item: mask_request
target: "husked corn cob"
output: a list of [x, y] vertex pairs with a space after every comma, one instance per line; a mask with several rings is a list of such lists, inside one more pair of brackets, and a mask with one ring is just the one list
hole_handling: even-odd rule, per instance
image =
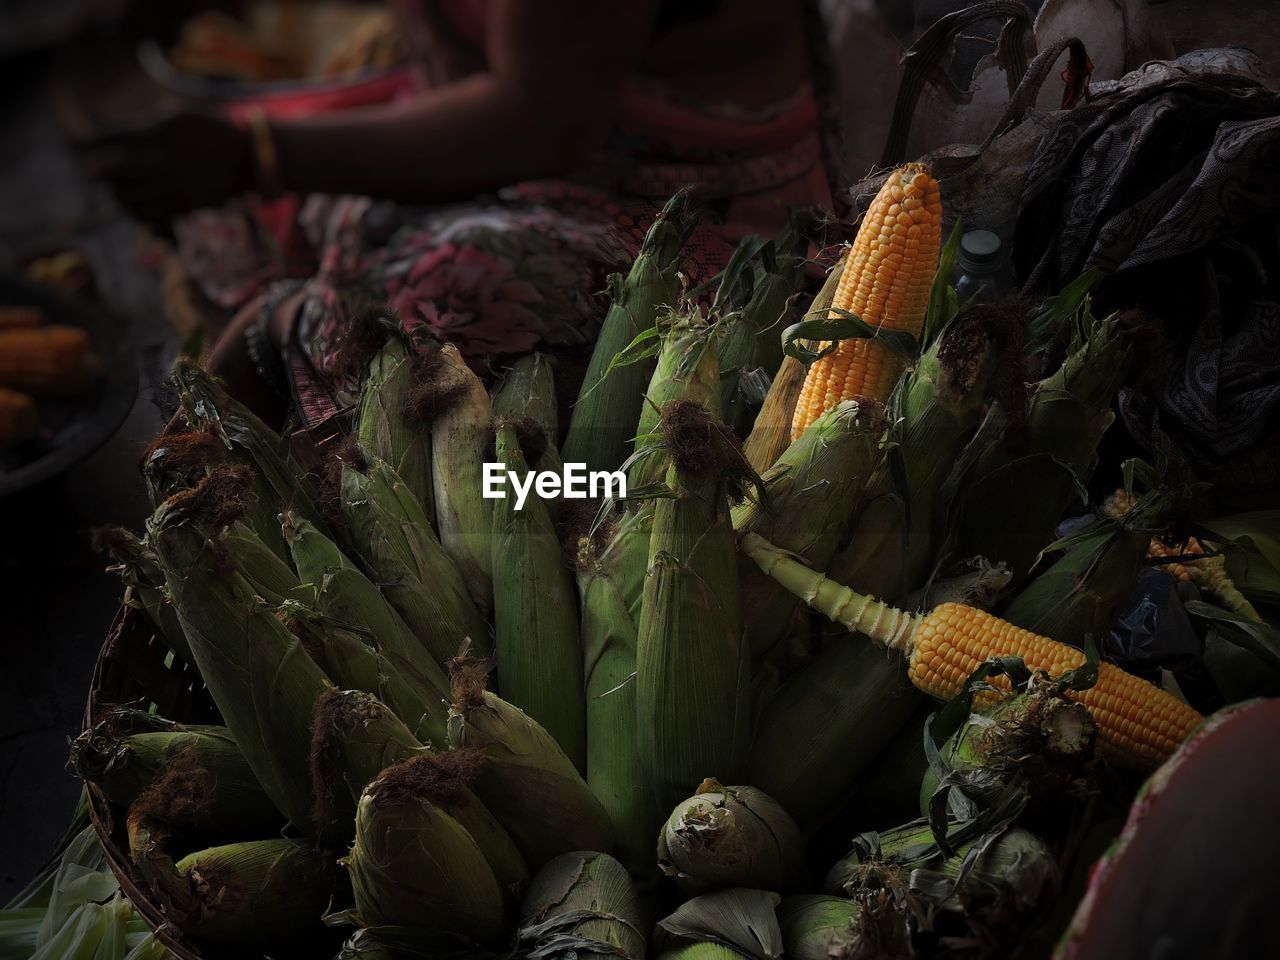
[[31, 306], [0, 306], [0, 330], [17, 329], [27, 329], [41, 326], [45, 320], [43, 313], [39, 308]]
[[[942, 210], [938, 185], [922, 164], [909, 164], [891, 173], [866, 214], [844, 266], [832, 307], [852, 312], [870, 326], [920, 335], [941, 243]], [[798, 437], [811, 422], [842, 400], [863, 397], [885, 402], [903, 369], [903, 361], [883, 345], [866, 338], [854, 338], [842, 341], [833, 353], [815, 362], [808, 371], [792, 423], [792, 439]]]
[[[1082, 665], [1086, 656], [1079, 650], [1024, 630], [983, 611], [957, 603], [945, 603], [921, 617], [902, 612], [842, 586], [813, 571], [753, 533], [742, 536], [742, 549], [765, 571], [832, 620], [908, 657], [910, 681], [919, 689], [941, 700], [960, 694], [967, 679], [978, 666], [992, 657], [1019, 656], [1030, 669], [1057, 676]], [[1100, 743], [1107, 757], [1119, 765], [1143, 768], [1155, 765], [1170, 755], [1202, 719], [1198, 712], [1166, 692], [1108, 663], [1101, 663], [1095, 687], [1068, 695], [1089, 707], [1098, 726]], [[1007, 688], [1007, 677], [994, 680]]]
[[0, 386], [0, 447], [23, 442], [33, 435], [38, 425], [38, 414], [35, 402], [31, 396]]
[[[1259, 623], [1264, 621], [1252, 604], [1238, 589], [1227, 573], [1225, 557], [1220, 554], [1197, 559], [1194, 555], [1210, 553], [1204, 544], [1195, 537], [1190, 537], [1180, 545], [1168, 546], [1157, 537], [1151, 537], [1147, 553], [1148, 558], [1184, 557], [1181, 561], [1159, 564], [1165, 570], [1181, 582], [1194, 584], [1197, 588], [1218, 600], [1226, 609]], [[1103, 505], [1104, 515], [1117, 518], [1125, 516], [1136, 506], [1137, 498], [1119, 488]]]
[[90, 342], [87, 332], [81, 328], [55, 324], [45, 326], [0, 328], [0, 384], [37, 397], [59, 397], [74, 396], [85, 391], [89, 383], [90, 365]]

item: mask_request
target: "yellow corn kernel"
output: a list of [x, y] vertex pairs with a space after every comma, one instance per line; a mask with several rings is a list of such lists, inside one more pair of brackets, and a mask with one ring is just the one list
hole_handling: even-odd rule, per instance
[[0, 384], [36, 396], [68, 396], [83, 392], [88, 382], [89, 337], [82, 328], [59, 325], [49, 325], [40, 327], [0, 329]]
[[[966, 679], [987, 659], [1002, 656], [1019, 656], [1029, 668], [1058, 676], [1085, 663], [1083, 652], [1018, 627], [981, 610], [956, 603], [942, 604], [918, 622], [913, 639], [909, 676], [916, 687], [940, 699], [949, 699], [961, 693]], [[1120, 765], [1146, 767], [1162, 762], [1201, 721], [1200, 713], [1168, 693], [1108, 663], [1100, 663], [1097, 683], [1090, 689], [1069, 694], [1090, 708], [1098, 728], [1100, 744], [1106, 757]], [[993, 678], [992, 684], [1009, 690], [1007, 677]]]
[[[870, 206], [845, 261], [832, 307], [854, 313], [870, 326], [921, 334], [940, 248], [942, 211], [938, 184], [921, 164], [908, 164], [891, 174]], [[904, 362], [883, 345], [865, 337], [843, 340], [834, 352], [811, 365], [793, 416], [791, 436], [795, 440], [813, 421], [846, 399], [869, 398], [885, 402], [901, 374]]]

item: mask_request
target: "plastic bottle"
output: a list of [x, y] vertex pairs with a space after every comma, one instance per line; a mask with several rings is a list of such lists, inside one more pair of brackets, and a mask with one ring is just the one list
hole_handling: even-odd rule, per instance
[[1014, 283], [1007, 256], [999, 238], [994, 232], [983, 230], [976, 230], [963, 233], [956, 271], [955, 287], [958, 300], [962, 304], [972, 300], [976, 302], [988, 302], [1012, 292]]

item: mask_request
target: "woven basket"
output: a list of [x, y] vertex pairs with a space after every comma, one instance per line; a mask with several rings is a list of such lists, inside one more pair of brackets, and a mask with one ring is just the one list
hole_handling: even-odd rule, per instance
[[[153, 706], [158, 715], [183, 723], [217, 723], [221, 720], [197, 672], [175, 655], [167, 667], [170, 648], [155, 635], [145, 613], [123, 606], [115, 619], [96, 662], [84, 718], [86, 728], [90, 727], [104, 709], [117, 704], [135, 705], [145, 709]], [[127, 897], [164, 945], [182, 960], [229, 960], [233, 957], [246, 958], [244, 952], [217, 948], [184, 939], [180, 931], [166, 922], [164, 912], [134, 868], [128, 850], [123, 810], [108, 801], [94, 785], [87, 784], [89, 813], [109, 865]]]
[[[145, 613], [123, 605], [114, 620], [95, 664], [84, 716], [85, 729], [91, 727], [105, 709], [118, 704], [153, 710], [164, 719], [191, 724], [223, 722], [197, 670], [172, 651], [162, 639], [157, 637]], [[258, 960], [262, 955], [186, 938], [179, 929], [168, 923], [164, 911], [134, 867], [128, 851], [124, 810], [112, 803], [92, 784], [86, 784], [90, 819], [100, 839], [107, 862], [129, 900], [166, 947], [181, 960]], [[290, 436], [293, 453], [304, 462], [317, 456], [317, 448], [338, 438], [349, 426], [350, 411], [345, 411], [336, 418]], [[187, 428], [179, 413], [165, 426], [162, 435]]]

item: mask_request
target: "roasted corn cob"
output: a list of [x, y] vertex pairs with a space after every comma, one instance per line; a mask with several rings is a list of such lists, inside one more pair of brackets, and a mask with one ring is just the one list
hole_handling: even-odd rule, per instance
[[88, 388], [92, 373], [91, 343], [87, 332], [79, 327], [52, 324], [44, 326], [0, 328], [0, 385], [37, 397], [64, 397], [80, 395]]

